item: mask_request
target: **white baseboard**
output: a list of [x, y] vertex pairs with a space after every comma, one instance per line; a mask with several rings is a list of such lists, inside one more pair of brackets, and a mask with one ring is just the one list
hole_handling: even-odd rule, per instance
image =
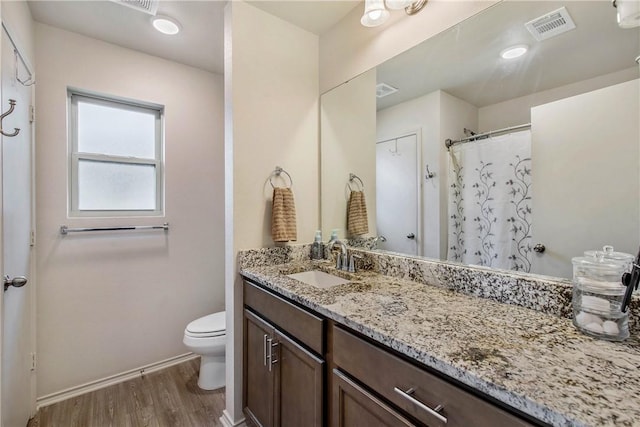
[[231, 418], [229, 414], [226, 409], [222, 411], [224, 412], [220, 418], [220, 421], [223, 426], [224, 427], [247, 427], [247, 424], [245, 422], [245, 418], [243, 418], [238, 421], [234, 422]]
[[90, 392], [142, 376], [142, 375], [164, 369], [168, 367], [200, 357], [192, 353], [186, 353], [181, 355], [136, 368], [131, 370], [93, 381], [53, 393], [40, 397], [36, 398], [36, 407], [37, 409], [68, 399]]

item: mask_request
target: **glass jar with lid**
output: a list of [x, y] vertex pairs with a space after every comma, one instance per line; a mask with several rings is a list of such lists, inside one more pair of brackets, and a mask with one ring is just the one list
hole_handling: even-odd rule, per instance
[[605, 259], [625, 264], [630, 272], [631, 270], [634, 259], [634, 255], [628, 253], [620, 252], [616, 252], [613, 246], [605, 245], [601, 251], [595, 250], [589, 250], [584, 252], [585, 257], [595, 258], [601, 256]]
[[629, 272], [633, 261], [633, 255], [613, 252], [613, 247], [605, 247], [605, 251], [586, 251], [584, 257], [577, 257], [572, 259], [573, 267], [573, 323], [581, 332], [594, 337], [614, 341], [620, 341], [629, 337], [628, 320], [628, 311], [623, 313], [622, 309], [626, 288], [622, 281], [622, 276], [625, 272]]

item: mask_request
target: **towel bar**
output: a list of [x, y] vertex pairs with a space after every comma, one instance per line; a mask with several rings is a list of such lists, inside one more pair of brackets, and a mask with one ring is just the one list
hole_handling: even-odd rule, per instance
[[276, 166], [274, 170], [269, 177], [269, 181], [273, 189], [275, 187], [272, 180], [272, 179], [274, 175], [278, 178], [283, 172], [289, 178], [290, 184], [287, 188], [291, 188], [293, 184], [293, 181], [291, 175], [285, 170], [279, 166]]
[[155, 226], [130, 226], [108, 227], [79, 228], [70, 228], [64, 224], [60, 228], [60, 235], [66, 235], [69, 233], [82, 232], [105, 231], [118, 231], [141, 230], [159, 230], [161, 229], [165, 231], [169, 230], [169, 223], [164, 223], [163, 225]]
[[355, 180], [359, 181], [359, 186], [360, 184], [361, 191], [364, 191], [364, 184], [362, 180], [356, 175], [352, 173], [350, 173], [349, 176], [349, 186], [350, 190], [351, 188], [350, 184], [354, 182]]

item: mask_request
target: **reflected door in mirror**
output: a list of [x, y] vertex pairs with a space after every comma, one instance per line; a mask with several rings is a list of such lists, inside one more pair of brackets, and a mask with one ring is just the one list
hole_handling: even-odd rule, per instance
[[416, 134], [405, 136], [376, 143], [376, 196], [377, 226], [378, 234], [385, 236], [387, 241], [379, 244], [381, 249], [408, 254], [419, 255], [418, 249], [420, 237], [418, 227], [419, 198], [418, 147]]

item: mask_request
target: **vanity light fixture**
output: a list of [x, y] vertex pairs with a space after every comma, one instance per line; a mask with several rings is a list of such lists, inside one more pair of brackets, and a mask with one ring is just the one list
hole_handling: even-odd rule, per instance
[[504, 59], [514, 59], [519, 57], [525, 54], [528, 50], [528, 45], [516, 45], [505, 49], [501, 51], [500, 56]]
[[375, 27], [383, 24], [388, 19], [390, 14], [386, 9], [384, 4], [384, 0], [365, 0], [365, 10], [360, 22], [363, 26], [370, 27]]
[[167, 35], [175, 35], [180, 31], [181, 27], [179, 23], [174, 19], [167, 16], [161, 16], [159, 15], [152, 18], [152, 24], [155, 29], [160, 32]]
[[640, 0], [613, 0], [612, 3], [617, 10], [617, 19], [618, 25], [622, 28], [632, 28], [640, 26]]
[[410, 0], [386, 0], [386, 7], [391, 10], [401, 10], [411, 5], [412, 1]]
[[428, 0], [419, 0], [415, 1], [411, 0], [365, 0], [365, 10], [360, 22], [363, 26], [370, 27], [375, 27], [383, 24], [390, 16], [388, 9], [393, 10], [399, 10], [404, 9], [408, 15], [413, 15], [419, 12], [426, 4]]

